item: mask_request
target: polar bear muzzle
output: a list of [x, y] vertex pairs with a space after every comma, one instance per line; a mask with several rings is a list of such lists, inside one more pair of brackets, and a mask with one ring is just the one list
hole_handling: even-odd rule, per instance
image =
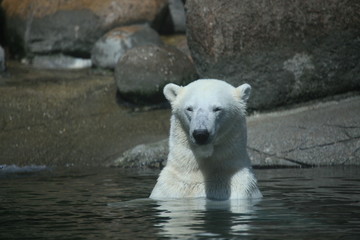
[[196, 143], [196, 144], [200, 145], [204, 145], [208, 143], [209, 138], [210, 134], [208, 130], [206, 129], [195, 129], [192, 133], [192, 135]]

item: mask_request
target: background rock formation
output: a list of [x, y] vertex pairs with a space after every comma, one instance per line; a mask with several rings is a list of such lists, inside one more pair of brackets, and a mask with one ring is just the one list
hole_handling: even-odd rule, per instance
[[222, 1], [212, 0], [188, 0], [186, 4], [187, 12], [188, 43], [199, 74], [204, 78], [215, 78], [224, 79], [236, 86], [245, 81], [252, 85], [254, 89], [250, 108], [263, 109], [298, 101], [303, 101], [344, 92], [360, 88], [360, 13], [360, 3], [356, 0], [343, 1], [337, 0], [302, 1], [292, 0], [226, 0]]
[[137, 23], [151, 23], [156, 19], [163, 8], [167, 6], [167, 0], [149, 0], [145, 1], [129, 0], [104, 0], [100, 1], [88, 0], [66, 1], [68, 0], [3, 0], [2, 5], [6, 13], [7, 31], [8, 45], [13, 53], [20, 56], [36, 54], [45, 54], [61, 52], [70, 55], [78, 57], [90, 57], [90, 53], [93, 45], [103, 34], [115, 27]]
[[91, 57], [93, 65], [98, 67], [114, 69], [116, 64], [121, 57], [125, 54], [127, 50], [138, 46], [149, 45], [162, 45], [162, 42], [158, 33], [147, 25], [132, 25], [128, 26], [116, 28], [107, 33], [96, 42], [93, 48], [91, 53]]
[[120, 59], [115, 68], [115, 79], [120, 93], [123, 98], [134, 103], [141, 104], [157, 103], [164, 102], [163, 87], [168, 83], [173, 83], [181, 85], [186, 85], [196, 79], [196, 74], [195, 69], [192, 63], [184, 53], [174, 47], [164, 46], [153, 46], [149, 45], [131, 49]]

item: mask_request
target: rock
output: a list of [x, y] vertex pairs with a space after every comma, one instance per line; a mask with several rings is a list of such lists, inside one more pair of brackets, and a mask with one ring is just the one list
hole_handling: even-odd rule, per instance
[[168, 83], [175, 83], [181, 85], [185, 85], [197, 78], [195, 69], [192, 63], [186, 55], [176, 48], [168, 46], [141, 46], [129, 50], [118, 62], [115, 69], [115, 78], [120, 95], [126, 100], [138, 104], [156, 104], [164, 101], [164, 97], [162, 91], [163, 87]]
[[157, 141], [166, 137], [168, 133], [170, 113], [166, 110], [158, 110], [129, 113], [129, 109], [118, 105], [115, 100], [116, 86], [112, 74], [107, 71], [99, 71], [91, 69], [73, 70], [54, 70], [36, 69], [31, 66], [12, 61], [7, 61], [7, 74], [0, 77], [0, 167], [6, 165], [28, 166], [35, 165], [39, 166], [56, 167], [75, 166], [79, 167], [94, 166], [105, 166], [108, 162], [128, 149], [140, 143]]
[[184, 3], [180, 0], [169, 0], [169, 11], [172, 22], [173, 27], [173, 31], [176, 33], [185, 33], [186, 27], [186, 19], [185, 14]]
[[5, 66], [6, 66], [5, 63], [5, 54], [4, 50], [0, 45], [0, 72], [6, 71], [4, 70], [6, 69]]
[[[355, 96], [340, 100], [336, 100], [323, 103], [314, 103], [307, 106], [295, 108], [288, 110], [262, 114], [253, 115], [248, 118], [248, 151], [254, 167], [305, 167], [322, 166], [345, 165], [360, 165], [360, 96]], [[163, 160], [168, 153], [168, 139], [154, 143], [137, 146], [125, 152], [121, 158], [116, 160], [112, 165], [119, 167], [154, 167], [154, 163], [164, 163]]]
[[321, 166], [344, 165], [360, 165], [360, 97], [359, 95], [345, 99], [314, 104], [294, 109], [266, 114], [261, 114], [250, 117], [248, 124], [248, 148], [254, 164], [260, 166], [298, 166], [302, 167]]
[[296, 1], [230, 0], [225, 2], [214, 0], [188, 0], [186, 4], [187, 12], [187, 33], [190, 49], [200, 77], [224, 79], [234, 85], [238, 85], [244, 82], [251, 84], [254, 90], [253, 99], [249, 107], [253, 109], [264, 109], [293, 102], [298, 102], [349, 91], [360, 89], [360, 44], [359, 40], [360, 32], [360, 20], [359, 16], [360, 6], [355, 0], [345, 2], [340, 0]]
[[62, 53], [79, 57], [90, 57], [90, 53], [94, 43], [104, 34], [115, 27], [138, 23], [152, 23], [160, 12], [168, 5], [167, 0], [149, 0], [145, 1], [137, 0], [105, 0], [101, 1], [87, 0], [70, 1], [64, 0], [40, 0], [36, 1], [28, 0], [3, 0], [2, 3], [6, 15], [8, 44], [12, 53], [21, 56], [31, 56], [35, 54]]
[[179, 0], [169, 0], [168, 3], [169, 1], [168, 7], [164, 8], [161, 14], [159, 14], [159, 17], [154, 21], [153, 26], [161, 35], [168, 35], [176, 33], [179, 33], [184, 34], [186, 29], [186, 21], [184, 5], [183, 1]]
[[32, 65], [36, 68], [49, 69], [78, 69], [87, 68], [91, 67], [92, 63], [90, 59], [85, 59], [72, 57], [70, 56], [66, 56], [62, 54], [57, 54], [55, 55], [35, 56], [32, 61]]
[[124, 152], [121, 157], [113, 161], [110, 166], [114, 167], [133, 168], [141, 168], [145, 167], [150, 168], [162, 168], [166, 164], [167, 156], [169, 151], [168, 144], [168, 139], [157, 142], [149, 144], [141, 144], [131, 149]]
[[120, 58], [124, 55], [126, 51], [132, 48], [137, 46], [148, 45], [161, 45], [162, 42], [158, 33], [147, 25], [131, 25], [133, 26], [128, 26], [116, 28], [112, 30], [106, 34], [96, 42], [92, 50], [92, 54], [91, 56], [93, 64], [98, 67], [114, 69], [116, 64]]
[[165, 44], [167, 44], [175, 47], [187, 55], [190, 60], [192, 61], [191, 53], [190, 52], [187, 42], [186, 35], [184, 34], [174, 34], [172, 35], [167, 35], [161, 36], [161, 37]]

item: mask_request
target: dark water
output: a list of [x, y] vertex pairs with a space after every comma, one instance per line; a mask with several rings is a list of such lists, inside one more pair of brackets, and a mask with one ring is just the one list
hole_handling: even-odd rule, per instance
[[333, 168], [258, 170], [256, 172], [264, 198], [260, 201], [213, 202], [202, 199], [162, 201], [157, 201], [146, 199], [155, 183], [158, 171], [137, 171], [103, 168], [78, 169], [74, 168], [58, 169], [46, 169], [40, 167], [26, 168], [7, 167], [1, 166], [0, 171], [0, 239], [158, 239], [162, 238], [181, 239], [354, 239], [360, 239], [360, 167]]

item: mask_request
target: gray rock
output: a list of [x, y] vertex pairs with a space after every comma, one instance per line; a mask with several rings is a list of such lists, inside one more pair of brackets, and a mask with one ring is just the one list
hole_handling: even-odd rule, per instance
[[124, 55], [126, 51], [137, 46], [148, 45], [162, 45], [162, 42], [158, 33], [147, 25], [131, 25], [133, 26], [128, 26], [116, 28], [112, 30], [106, 34], [96, 42], [93, 48], [91, 57], [92, 59], [93, 65], [104, 68], [114, 69], [116, 64], [120, 58]]
[[32, 61], [32, 65], [36, 68], [49, 69], [78, 69], [87, 68], [91, 67], [92, 64], [90, 59], [75, 58], [70, 56], [68, 56], [61, 54], [57, 54], [55, 55], [35, 56]]
[[183, 34], [186, 30], [186, 21], [185, 10], [183, 1], [179, 0], [168, 0], [168, 5], [162, 12], [153, 24], [152, 27], [158, 31], [161, 35], [169, 35], [179, 33]]
[[5, 54], [4, 50], [0, 45], [0, 72], [6, 71], [5, 70], [5, 65], [6, 67], [5, 62]]
[[[284, 111], [278, 111], [271, 113], [253, 115], [248, 118], [248, 151], [254, 167], [302, 167], [321, 166], [344, 165], [360, 165], [360, 97], [356, 96], [338, 101], [332, 101], [323, 103], [319, 103]], [[159, 142], [146, 145], [140, 145], [125, 152], [123, 156], [113, 164], [119, 167], [126, 167], [133, 166], [145, 167], [149, 166], [154, 167], [153, 163], [163, 162], [164, 157], [168, 154], [167, 139]]]
[[191, 55], [188, 44], [187, 43], [187, 39], [185, 34], [173, 34], [175, 35], [170, 35], [162, 36], [162, 40], [163, 40], [165, 44], [176, 47], [177, 48], [188, 56], [188, 58], [192, 61]]
[[184, 53], [174, 47], [166, 46], [141, 46], [129, 50], [118, 62], [115, 69], [115, 79], [120, 93], [123, 98], [131, 102], [138, 104], [152, 104], [164, 101], [164, 97], [162, 91], [163, 87], [168, 83], [175, 83], [181, 85], [185, 85], [197, 78], [195, 69], [192, 63]]
[[360, 88], [360, 44], [359, 40], [360, 32], [359, 4], [354, 0], [345, 2], [340, 0], [322, 0], [313, 2], [305, 1], [284, 1], [240, 0], [232, 0], [224, 2], [215, 0], [188, 0], [186, 4], [187, 12], [187, 29], [188, 43], [199, 74], [201, 78], [216, 78], [223, 79], [235, 85], [247, 82], [252, 85], [254, 92], [249, 107], [253, 109], [264, 109], [293, 102], [298, 102], [349, 91]]
[[145, 1], [135, 0], [131, 1], [127, 0], [109, 0], [95, 1], [91, 0], [73, 1], [56, 1], [40, 0], [36, 1], [10, 0], [4, 0], [2, 3], [6, 16], [8, 44], [13, 54], [21, 56], [30, 56], [37, 54], [62, 53], [78, 57], [90, 57], [92, 47], [95, 42], [104, 34], [115, 27], [138, 23], [152, 23], [157, 16], [167, 5], [167, 0], [151, 0]]
[[157, 142], [148, 144], [142, 144], [138, 145], [133, 148], [126, 151], [122, 154], [122, 156], [112, 162], [110, 166], [116, 167], [131, 168], [141, 168], [145, 167], [150, 168], [162, 168], [166, 164], [167, 156], [169, 151], [168, 146], [168, 139]]
[[260, 115], [251, 117], [248, 122], [249, 136], [249, 140], [248, 145], [250, 152], [254, 154], [253, 163], [260, 166], [275, 165], [321, 166], [338, 165], [360, 165], [359, 151], [360, 147], [360, 96], [342, 100], [316, 104], [296, 109], [286, 111]]
[[173, 31], [176, 33], [184, 33], [186, 29], [186, 18], [185, 14], [184, 3], [180, 0], [169, 0], [169, 11], [173, 27]]

